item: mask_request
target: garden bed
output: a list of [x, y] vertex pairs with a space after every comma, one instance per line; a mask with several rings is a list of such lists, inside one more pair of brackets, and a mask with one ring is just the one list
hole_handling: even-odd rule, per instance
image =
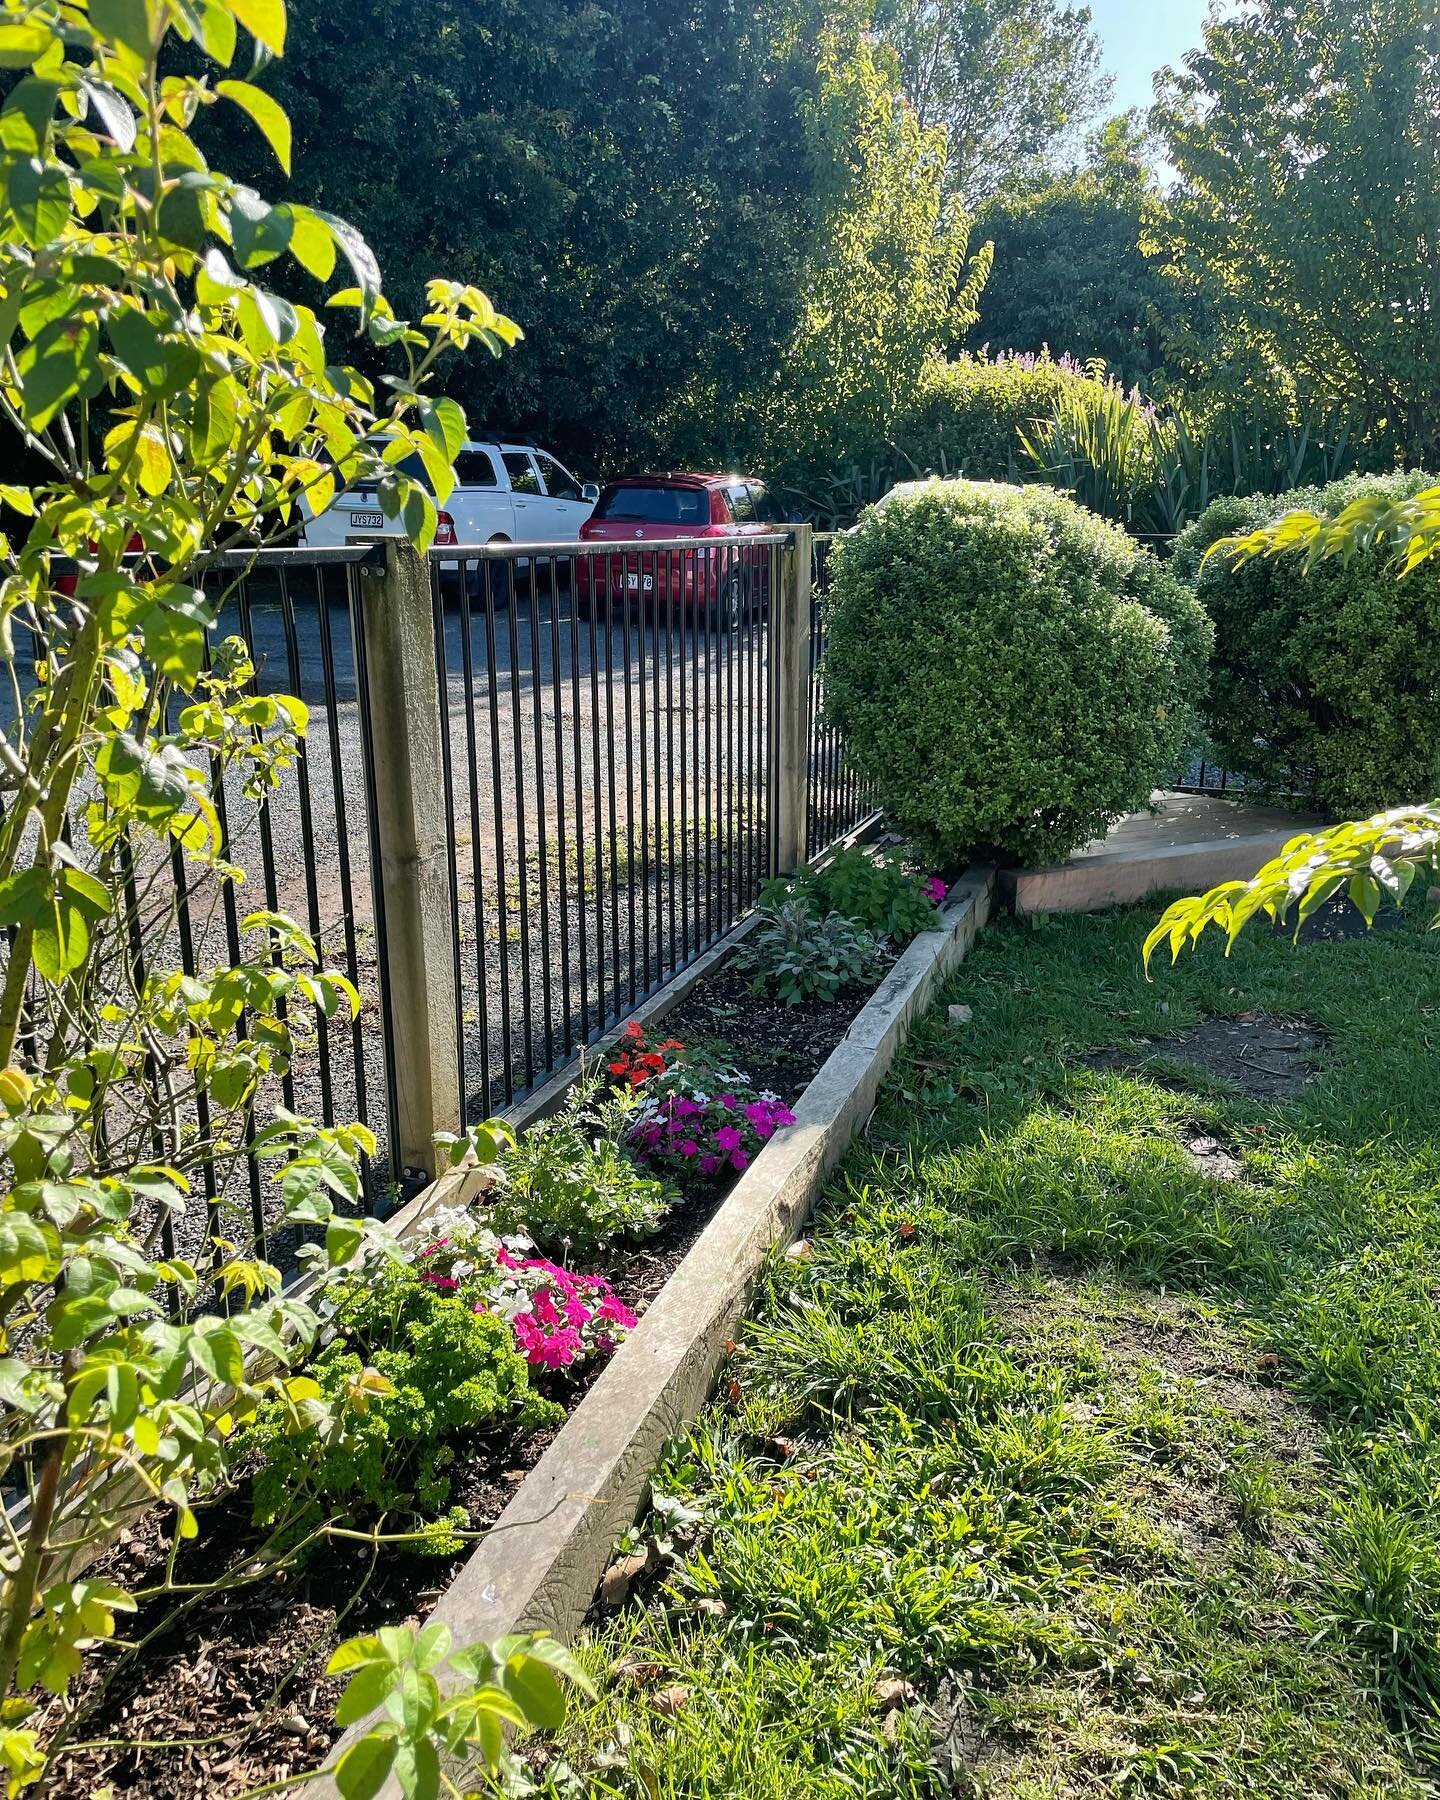
[[[326, 1678], [325, 1664], [338, 1639], [423, 1616], [475, 1553], [473, 1536], [451, 1554], [421, 1556], [396, 1549], [377, 1555], [372, 1544], [330, 1539], [293, 1572], [248, 1584], [233, 1577], [263, 1535], [249, 1520], [249, 1495], [242, 1492], [201, 1514], [200, 1536], [180, 1550], [171, 1579], [178, 1584], [212, 1582], [230, 1572], [232, 1582], [162, 1629], [174, 1612], [174, 1595], [141, 1613], [126, 1638], [142, 1648], [122, 1663], [98, 1664], [95, 1678], [115, 1677], [103, 1693], [97, 1690], [76, 1739], [84, 1744], [58, 1761], [51, 1792], [80, 1799], [106, 1784], [148, 1800], [207, 1800], [285, 1778], [324, 1761], [337, 1734], [331, 1718], [344, 1678]], [[849, 986], [834, 997], [786, 1007], [751, 995], [746, 977], [723, 961], [679, 1000], [664, 1030], [741, 1066], [753, 1084], [788, 1104], [799, 1100], [865, 1007], [872, 989]], [[602, 1268], [619, 1302], [642, 1316], [693, 1248], [742, 1175], [728, 1163], [671, 1210], [653, 1237], [575, 1266]], [[527, 1431], [486, 1426], [457, 1439], [448, 1505], [463, 1508], [467, 1533], [484, 1533], [498, 1520], [558, 1433], [556, 1424]], [[91, 1571], [134, 1592], [162, 1576], [169, 1552], [168, 1525], [157, 1513], [123, 1536]], [[573, 1413], [608, 1365], [599, 1357], [572, 1371], [537, 1371], [534, 1389]]]

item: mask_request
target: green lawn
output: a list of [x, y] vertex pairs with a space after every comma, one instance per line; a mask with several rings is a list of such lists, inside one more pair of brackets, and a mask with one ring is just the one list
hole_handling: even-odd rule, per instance
[[[1138, 950], [1157, 907], [990, 931], [943, 998], [973, 1007], [971, 1023], [951, 1023], [944, 1002], [927, 1018], [818, 1214], [808, 1257], [777, 1260], [710, 1412], [656, 1475], [674, 1556], [586, 1648], [603, 1693], [536, 1778], [539, 1792], [807, 1800], [816, 1796], [1423, 1795], [1440, 1760], [1440, 1309], [1440, 939], [1413, 929], [1296, 949], [1257, 933], [1226, 962], [1215, 944], [1147, 986]], [[1312, 1081], [1285, 1100], [1262, 1102], [1145, 1045], [1213, 1017], [1257, 1011], [1323, 1032]], [[1207, 1137], [1233, 1159], [1219, 1178], [1185, 1147]], [[1086, 1060], [1105, 1045], [1123, 1047], [1143, 1071]]]

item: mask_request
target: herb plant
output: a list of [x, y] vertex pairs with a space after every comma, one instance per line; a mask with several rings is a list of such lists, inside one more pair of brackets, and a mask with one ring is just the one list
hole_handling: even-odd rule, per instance
[[936, 876], [923, 880], [909, 871], [900, 857], [890, 854], [877, 858], [858, 846], [838, 851], [821, 867], [804, 866], [793, 875], [770, 882], [762, 894], [762, 905], [778, 906], [791, 897], [801, 899], [818, 918], [837, 912], [900, 947], [939, 922], [938, 905], [946, 893], [945, 883]]
[[410, 1521], [421, 1547], [443, 1554], [460, 1547], [453, 1523], [465, 1524], [463, 1508], [447, 1515], [455, 1436], [501, 1419], [525, 1429], [555, 1422], [563, 1410], [530, 1389], [527, 1366], [507, 1320], [439, 1289], [411, 1264], [384, 1259], [353, 1273], [337, 1291], [331, 1327], [335, 1335], [307, 1370], [329, 1410], [328, 1417], [297, 1429], [291, 1406], [266, 1400], [240, 1441], [264, 1460], [253, 1487], [256, 1523], [306, 1525], [342, 1505], [368, 1518], [398, 1514]]
[[633, 1090], [607, 1089], [594, 1069], [577, 1081], [560, 1112], [529, 1127], [499, 1161], [501, 1183], [493, 1190], [488, 1222], [501, 1234], [521, 1232], [545, 1248], [585, 1261], [609, 1245], [654, 1233], [668, 1209], [669, 1197], [662, 1183], [639, 1169], [624, 1146], [638, 1105]]
[[752, 993], [776, 997], [791, 1006], [812, 999], [831, 1001], [842, 989], [875, 980], [886, 964], [886, 953], [874, 933], [838, 912], [817, 918], [803, 898], [796, 896], [761, 910], [760, 919], [736, 953], [736, 967], [751, 974]]

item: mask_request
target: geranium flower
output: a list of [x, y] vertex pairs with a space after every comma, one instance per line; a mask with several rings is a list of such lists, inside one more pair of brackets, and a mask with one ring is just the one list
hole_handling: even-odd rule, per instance
[[740, 1131], [734, 1125], [724, 1125], [713, 1133], [712, 1141], [717, 1148], [728, 1153], [739, 1149], [743, 1141]]

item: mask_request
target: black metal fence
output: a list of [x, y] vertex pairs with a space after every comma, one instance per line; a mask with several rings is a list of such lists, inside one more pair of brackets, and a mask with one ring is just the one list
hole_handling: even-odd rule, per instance
[[829, 847], [862, 828], [877, 815], [877, 805], [872, 786], [858, 776], [847, 760], [842, 734], [824, 719], [825, 679], [824, 661], [827, 642], [826, 603], [828, 598], [830, 549], [840, 533], [816, 533], [813, 540], [812, 593], [809, 659], [811, 691], [809, 738], [809, 787], [807, 813], [807, 856], [813, 859]]
[[[518, 1105], [724, 937], [755, 901], [775, 864], [777, 794], [777, 597], [793, 538], [776, 530], [731, 539], [610, 545], [452, 546], [432, 552], [417, 614], [434, 643], [434, 683], [416, 701], [438, 711], [446, 985], [452, 986], [458, 1117], [472, 1121]], [[373, 611], [393, 604], [382, 543], [343, 549], [274, 551], [216, 557], [200, 579], [216, 614], [207, 652], [215, 662], [243, 647], [254, 693], [296, 695], [310, 711], [296, 766], [262, 806], [246, 792], [243, 768], [215, 774], [213, 793], [232, 883], [160, 849], [139, 849], [127, 872], [131, 979], [173, 967], [193, 975], [241, 958], [247, 914], [261, 909], [293, 915], [361, 996], [358, 1016], [329, 1020], [307, 1004], [289, 1067], [263, 1079], [250, 1111], [262, 1125], [280, 1108], [326, 1125], [359, 1121], [376, 1133], [377, 1153], [362, 1168], [365, 1207], [384, 1215], [406, 1189], [401, 1085], [411, 1076], [397, 1053], [393, 936], [412, 922], [387, 915], [387, 819], [379, 776], [410, 720], [380, 716]], [[202, 1160], [205, 1206], [164, 1227], [166, 1248], [204, 1262], [211, 1240], [253, 1233], [284, 1266], [294, 1246], [275, 1229], [281, 1202], [264, 1168], [239, 1145]], [[808, 645], [808, 854], [815, 855], [865, 821], [869, 798], [847, 770], [837, 733], [818, 723], [825, 632], [817, 596]], [[185, 1136], [210, 1140], [212, 1123], [200, 1094], [182, 1122]], [[172, 727], [185, 696], [171, 697]]]
[[465, 1114], [471, 1120], [512, 1105], [594, 1043], [730, 930], [768, 877], [771, 595], [784, 536], [774, 533], [705, 544], [676, 540], [594, 550], [562, 545], [436, 551], [430, 559], [450, 843], [449, 881], [456, 985], [457, 1054]]

